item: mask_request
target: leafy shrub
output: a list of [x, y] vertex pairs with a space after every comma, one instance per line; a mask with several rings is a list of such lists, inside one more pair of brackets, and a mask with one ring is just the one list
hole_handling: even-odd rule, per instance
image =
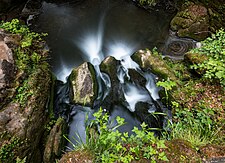
[[174, 123], [170, 126], [172, 130], [170, 134], [170, 138], [173, 139], [182, 139], [186, 140], [190, 142], [194, 148], [197, 148], [203, 145], [205, 145], [213, 143], [220, 142], [220, 140], [224, 139], [224, 137], [220, 137], [218, 134], [222, 129], [222, 128], [218, 126], [217, 122], [214, 121], [213, 118], [215, 114], [213, 110], [209, 108], [205, 108], [201, 110], [193, 108], [190, 110], [185, 108], [183, 109], [179, 108], [178, 109], [179, 105], [177, 102], [172, 102], [175, 110], [176, 107], [176, 111], [173, 118], [174, 119]]
[[197, 69], [201, 69], [205, 70], [205, 72], [204, 77], [211, 80], [219, 80], [220, 84], [224, 86], [225, 88], [225, 34], [224, 29], [220, 29], [216, 34], [213, 34], [213, 35], [202, 42], [202, 46], [199, 48], [192, 50], [192, 52], [197, 53], [208, 56], [208, 60], [206, 60], [202, 63], [193, 65], [192, 68]]
[[[78, 146], [74, 145], [75, 150], [79, 150], [81, 149], [88, 150], [94, 154], [95, 158], [95, 162], [108, 162], [106, 163], [119, 162], [128, 163], [133, 160], [137, 160], [144, 159], [151, 160], [151, 162], [155, 162], [158, 160], [164, 161], [168, 161], [166, 155], [162, 149], [166, 148], [165, 143], [164, 145], [164, 140], [160, 140], [153, 135], [155, 134], [149, 130], [144, 122], [139, 130], [136, 126], [132, 131], [135, 133], [129, 137], [128, 133], [122, 133], [117, 130], [118, 127], [124, 124], [124, 118], [116, 117], [117, 125], [113, 127], [109, 124], [109, 115], [103, 112], [101, 108], [99, 111], [94, 114], [95, 119], [87, 126], [86, 131], [87, 134], [86, 139], [86, 144], [82, 143]], [[96, 128], [98, 125], [98, 133]]]

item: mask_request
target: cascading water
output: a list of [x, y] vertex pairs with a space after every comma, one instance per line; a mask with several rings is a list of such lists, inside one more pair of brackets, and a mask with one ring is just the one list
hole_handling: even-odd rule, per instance
[[[130, 2], [118, 0], [109, 1], [97, 0], [87, 0], [78, 4], [60, 5], [44, 2], [42, 8], [43, 12], [38, 19], [37, 28], [49, 33], [48, 41], [49, 45], [52, 49], [52, 62], [53, 70], [59, 80], [55, 92], [55, 111], [57, 115], [63, 116], [68, 120], [69, 126], [68, 138], [75, 143], [73, 136], [77, 140], [85, 141], [85, 123], [87, 116], [90, 121], [93, 113], [101, 106], [110, 113], [111, 120], [117, 116], [125, 118], [127, 124], [119, 130], [131, 132], [132, 126], [138, 126], [144, 121], [149, 124], [149, 127], [162, 127], [164, 116], [159, 121], [150, 115], [156, 112], [167, 112], [167, 108], [163, 107], [159, 100], [158, 90], [155, 85], [154, 75], [147, 71], [142, 71], [138, 64], [131, 59], [131, 55], [139, 49], [146, 48], [152, 48], [155, 46], [161, 46], [165, 44], [165, 40], [168, 36], [168, 28], [170, 20], [172, 16], [162, 11], [155, 12], [151, 14], [135, 6]], [[88, 61], [93, 65], [95, 70], [98, 88], [98, 94], [93, 106], [89, 107], [71, 103], [69, 95], [70, 89], [69, 82], [66, 82], [66, 78], [70, 73], [72, 69], [84, 61]], [[110, 74], [102, 73], [100, 65], [106, 56], [112, 56], [119, 62], [114, 68], [116, 72], [115, 79], [112, 80]], [[138, 82], [132, 75], [132, 70], [144, 83]], [[167, 17], [167, 19], [159, 19], [159, 17], [163, 18]], [[47, 24], [44, 22], [51, 22]], [[70, 144], [67, 145], [72, 148]]]

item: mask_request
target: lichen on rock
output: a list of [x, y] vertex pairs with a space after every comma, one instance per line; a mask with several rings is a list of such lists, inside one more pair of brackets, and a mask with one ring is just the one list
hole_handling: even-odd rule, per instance
[[69, 80], [72, 88], [71, 91], [70, 95], [72, 103], [75, 103], [83, 105], [92, 105], [97, 95], [97, 83], [95, 75], [95, 70], [92, 64], [87, 62], [84, 63], [78, 67], [73, 69], [69, 77]]

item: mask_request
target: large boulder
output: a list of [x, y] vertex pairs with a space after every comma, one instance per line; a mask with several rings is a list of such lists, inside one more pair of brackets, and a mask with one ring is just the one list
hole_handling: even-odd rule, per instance
[[209, 33], [209, 15], [208, 17], [207, 9], [203, 6], [190, 3], [190, 5], [184, 5], [181, 10], [176, 15], [172, 20], [170, 24], [173, 31], [177, 31], [178, 36], [181, 37], [186, 37], [194, 39], [198, 41], [204, 40], [208, 35]]
[[97, 83], [95, 70], [92, 64], [87, 62], [84, 63], [78, 67], [72, 70], [71, 75], [70, 73], [69, 79], [71, 86], [72, 90], [71, 88], [70, 98], [72, 103], [80, 104], [83, 105], [87, 105], [92, 106], [93, 103], [97, 96]]

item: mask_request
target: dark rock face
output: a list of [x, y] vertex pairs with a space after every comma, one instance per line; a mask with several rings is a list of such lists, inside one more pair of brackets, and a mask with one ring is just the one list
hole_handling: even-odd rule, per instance
[[188, 5], [190, 6], [183, 6], [183, 8], [177, 14], [173, 19], [170, 24], [173, 31], [177, 31], [178, 36], [181, 37], [187, 37], [192, 38], [198, 41], [204, 40], [208, 35], [209, 31], [209, 17], [207, 11], [207, 10], [204, 6], [192, 4]]
[[11, 6], [17, 3], [25, 2], [28, 0], [0, 0], [0, 13], [6, 11], [11, 7], [13, 7]]
[[[33, 92], [31, 96], [27, 100], [26, 106], [22, 106], [18, 103], [12, 102], [5, 107], [3, 109], [0, 113], [0, 125], [1, 123], [0, 131], [0, 135], [7, 132], [10, 137], [14, 137], [18, 138], [22, 142], [26, 141], [26, 143], [22, 143], [21, 146], [24, 150], [18, 155], [22, 158], [27, 157], [27, 162], [41, 162], [42, 158], [40, 148], [40, 143], [45, 127], [46, 121], [48, 117], [46, 110], [46, 104], [48, 100], [50, 92], [51, 74], [47, 71], [43, 69], [38, 69], [35, 73], [30, 76], [29, 83], [31, 87], [29, 92]], [[3, 138], [1, 140], [3, 143], [10, 140]]]
[[10, 97], [14, 94], [15, 90], [14, 91], [12, 84], [13, 86], [15, 75], [15, 67], [14, 63], [13, 54], [11, 48], [17, 46], [16, 43], [19, 38], [14, 38], [14, 35], [10, 34], [7, 34], [4, 30], [0, 29], [0, 109], [8, 102]]
[[94, 68], [90, 63], [86, 62], [74, 69], [72, 71], [69, 78], [72, 87], [71, 94], [70, 92], [71, 96], [72, 103], [75, 103], [83, 105], [84, 104], [88, 105], [92, 105], [97, 95], [97, 82], [95, 77], [95, 75], [96, 77]]
[[[21, 40], [21, 36], [13, 34], [8, 33], [0, 28], [0, 143], [0, 149], [5, 148], [9, 149], [8, 153], [4, 153], [4, 158], [1, 152], [0, 162], [12, 162], [17, 157], [22, 158], [26, 158], [26, 162], [42, 162], [42, 155], [43, 151], [41, 151], [43, 147], [42, 140], [43, 134], [45, 130], [45, 126], [47, 122], [49, 116], [47, 112], [48, 103], [50, 96], [50, 92], [52, 80], [50, 72], [46, 66], [38, 65], [33, 72], [26, 76], [26, 78], [22, 77], [20, 72], [16, 70], [16, 63], [14, 60], [13, 52], [19, 45]], [[20, 88], [24, 86], [23, 81], [27, 80], [26, 91], [19, 92], [17, 88]], [[23, 99], [24, 104], [17, 102], [17, 98]], [[9, 148], [12, 143], [14, 148]], [[39, 48], [40, 52], [43, 51]]]
[[100, 66], [101, 71], [109, 75], [111, 83], [111, 90], [110, 90], [108, 98], [111, 98], [104, 101], [106, 102], [105, 107], [108, 108], [111, 106], [107, 102], [108, 100], [112, 102], [109, 103], [114, 103], [117, 102], [118, 104], [118, 99], [120, 99], [121, 100], [125, 98], [122, 95], [120, 86], [119, 81], [117, 75], [118, 66], [120, 66], [120, 61], [116, 60], [115, 58], [110, 56], [111, 57], [108, 57], [104, 60], [102, 62]]

